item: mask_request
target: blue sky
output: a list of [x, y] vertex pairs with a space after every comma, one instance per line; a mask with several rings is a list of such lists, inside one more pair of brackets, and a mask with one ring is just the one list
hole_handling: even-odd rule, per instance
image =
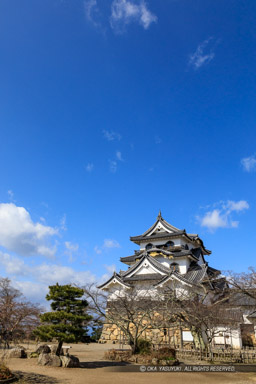
[[192, 233], [198, 233], [212, 253], [208, 260], [212, 266], [224, 270], [243, 271], [255, 264], [256, 110], [255, 85], [256, 1], [176, 0], [155, 1], [129, 0], [18, 0], [0, 0], [0, 176], [0, 276], [7, 276], [32, 300], [42, 300], [49, 284], [77, 282], [102, 281], [115, 269], [123, 268], [118, 258], [130, 255], [138, 247], [129, 241], [129, 236], [139, 235], [153, 224], [160, 208], [167, 222]]

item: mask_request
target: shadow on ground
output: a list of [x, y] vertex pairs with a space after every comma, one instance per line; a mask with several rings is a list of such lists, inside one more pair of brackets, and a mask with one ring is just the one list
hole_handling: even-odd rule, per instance
[[28, 373], [20, 371], [15, 371], [14, 373], [17, 377], [20, 380], [17, 382], [23, 382], [27, 384], [53, 384], [60, 383], [59, 381], [54, 378], [44, 375], [32, 373]]
[[103, 361], [94, 361], [90, 362], [80, 362], [80, 368], [92, 369], [109, 367], [122, 366], [126, 366], [131, 364], [126, 362], [121, 362]]

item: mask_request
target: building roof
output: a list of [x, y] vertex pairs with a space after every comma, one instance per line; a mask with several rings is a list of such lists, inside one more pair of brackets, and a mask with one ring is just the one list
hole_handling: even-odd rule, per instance
[[[203, 242], [197, 234], [188, 234], [185, 229], [181, 230], [175, 227], [164, 220], [162, 216], [160, 211], [158, 215], [155, 223], [146, 231], [142, 235], [130, 237], [130, 240], [139, 245], [140, 244], [146, 241], [150, 243], [156, 239], [160, 240], [161, 239], [166, 239], [166, 240], [179, 237], [185, 237], [188, 241], [192, 242], [199, 241], [200, 244], [204, 253], [209, 255], [212, 252], [205, 248]], [[154, 232], [160, 224], [161, 227], [159, 232]]]
[[115, 272], [114, 272], [112, 276], [106, 282], [96, 288], [102, 289], [106, 289], [105, 288], [112, 283], [117, 283], [128, 288], [129, 288], [129, 284], [128, 286], [123, 280], [121, 276]]
[[173, 226], [163, 219], [162, 214], [161, 216], [161, 211], [159, 211], [156, 222], [146, 231], [140, 236], [146, 236], [156, 228], [159, 223], [160, 222], [164, 228], [168, 231], [174, 232], [178, 232], [181, 231], [177, 228]]
[[142, 255], [142, 257], [121, 276], [124, 277], [128, 276], [142, 265], [145, 260], [148, 260], [149, 264], [150, 264], [157, 269], [160, 273], [160, 275], [163, 274], [169, 274], [170, 272], [170, 270], [155, 259], [148, 254], [149, 253], [145, 251]]
[[[169, 281], [174, 279], [186, 284], [190, 286], [199, 286], [206, 282], [210, 282], [213, 275], [211, 268], [207, 263], [200, 265], [198, 265], [194, 260], [191, 264], [186, 274], [181, 274], [177, 271], [173, 271], [165, 266], [154, 258], [150, 256], [149, 252], [145, 251], [139, 255], [134, 255], [139, 258], [128, 270], [119, 274], [114, 274], [106, 283], [99, 287], [100, 288], [106, 289], [109, 284], [113, 283], [114, 277], [116, 278], [115, 282], [118, 284], [123, 284], [130, 288], [130, 283], [138, 281], [150, 281], [155, 282], [153, 287], [158, 287], [164, 285]], [[145, 262], [145, 260], [147, 265], [151, 267], [155, 272], [150, 273], [138, 274], [137, 271], [139, 271]], [[215, 286], [210, 285], [213, 289]], [[220, 283], [224, 279], [220, 279]], [[215, 270], [213, 271], [220, 272]]]
[[[250, 296], [244, 292], [235, 290], [236, 289], [231, 289], [231, 296], [229, 300], [230, 303], [234, 305], [241, 306], [256, 307], [256, 295], [254, 292], [254, 295]], [[233, 291], [233, 295], [232, 293]]]
[[135, 281], [140, 281], [155, 280], [160, 281], [158, 280], [162, 279], [162, 276], [164, 276], [158, 273], [153, 273], [155, 274], [136, 275], [129, 277], [125, 277], [122, 279], [126, 282]]
[[134, 254], [134, 255], [121, 258], [120, 257], [120, 261], [124, 263], [131, 264], [141, 259], [145, 253], [146, 252], [150, 255], [152, 253], [159, 253], [160, 256], [162, 254], [167, 256], [172, 256], [174, 259], [186, 256], [191, 256], [194, 260], [198, 260], [201, 253], [202, 252], [200, 247], [198, 247], [190, 250], [180, 249], [171, 251], [159, 248], [151, 248], [150, 250]]
[[256, 311], [253, 312], [248, 315], [248, 318], [256, 318]]

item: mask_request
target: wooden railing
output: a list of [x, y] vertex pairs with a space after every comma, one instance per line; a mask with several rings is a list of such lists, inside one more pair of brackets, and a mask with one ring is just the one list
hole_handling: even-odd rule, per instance
[[201, 360], [221, 362], [243, 363], [248, 364], [252, 364], [256, 363], [256, 348], [229, 349], [213, 349], [210, 351], [203, 351], [191, 349], [182, 349], [178, 348], [180, 349], [176, 349], [176, 355], [179, 360], [183, 359], [186, 360]]

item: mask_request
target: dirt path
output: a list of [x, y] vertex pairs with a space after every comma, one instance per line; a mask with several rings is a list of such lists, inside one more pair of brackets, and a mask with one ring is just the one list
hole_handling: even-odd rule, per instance
[[82, 368], [71, 369], [65, 368], [43, 367], [37, 365], [37, 359], [10, 359], [8, 363], [9, 367], [14, 371], [19, 371], [19, 374], [24, 376], [24, 383], [29, 384], [36, 383], [55, 384], [56, 380], [60, 384], [83, 384], [87, 383], [98, 384], [151, 384], [161, 382], [161, 384], [168, 384], [172, 383], [177, 384], [209, 384], [213, 383], [234, 384], [256, 384], [256, 373], [170, 373], [154, 373], [132, 372], [113, 372], [111, 366], [113, 366], [112, 362], [104, 360], [104, 351], [112, 347], [108, 345], [94, 344], [86, 345], [80, 344], [78, 345], [72, 345], [71, 353], [78, 357], [82, 364]]

